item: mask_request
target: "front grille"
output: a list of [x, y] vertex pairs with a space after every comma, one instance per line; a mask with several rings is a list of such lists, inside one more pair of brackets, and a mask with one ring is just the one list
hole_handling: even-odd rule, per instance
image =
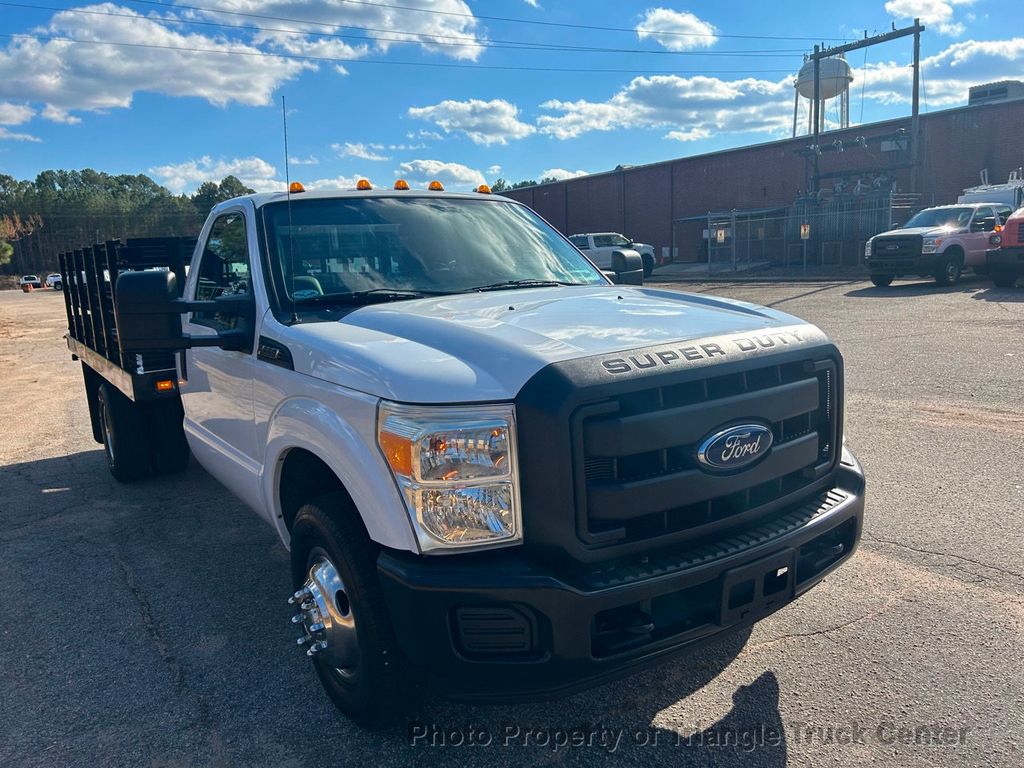
[[[695, 538], [755, 520], [772, 510], [777, 503], [806, 491], [833, 466], [837, 457], [837, 430], [838, 364], [831, 358], [792, 361], [637, 391], [580, 407], [574, 415], [577, 520], [580, 538], [589, 545], [621, 544], [672, 535], [674, 540]], [[752, 421], [770, 427], [774, 442], [766, 457], [748, 468], [726, 474], [707, 471], [697, 460], [698, 446], [708, 435], [724, 427]]]
[[1024, 245], [1024, 222], [1018, 221], [1016, 224], [1016, 242], [1021, 245]]
[[904, 236], [898, 237], [875, 238], [872, 243], [872, 253], [870, 258], [874, 260], [891, 260], [896, 261], [905, 260], [909, 261], [920, 257], [922, 250], [922, 238], [918, 236]]

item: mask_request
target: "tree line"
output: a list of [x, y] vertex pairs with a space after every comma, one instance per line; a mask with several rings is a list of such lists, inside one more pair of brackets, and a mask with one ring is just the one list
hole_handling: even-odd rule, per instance
[[31, 180], [20, 180], [0, 173], [0, 274], [41, 273], [56, 270], [59, 253], [106, 240], [166, 236], [194, 236], [198, 234], [211, 208], [226, 199], [254, 192], [234, 176], [227, 176], [220, 182], [206, 181], [192, 195], [176, 195], [144, 174], [115, 175], [89, 169], [77, 170], [45, 170]]

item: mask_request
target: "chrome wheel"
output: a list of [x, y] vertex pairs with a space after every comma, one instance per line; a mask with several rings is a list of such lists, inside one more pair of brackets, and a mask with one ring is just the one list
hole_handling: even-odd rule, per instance
[[292, 622], [304, 629], [304, 634], [295, 642], [302, 647], [307, 647], [307, 655], [331, 669], [343, 679], [351, 679], [358, 673], [361, 657], [355, 618], [348, 591], [332, 561], [322, 549], [316, 547], [309, 555], [308, 577], [302, 588], [288, 600], [289, 604], [300, 606], [301, 612], [292, 617]]

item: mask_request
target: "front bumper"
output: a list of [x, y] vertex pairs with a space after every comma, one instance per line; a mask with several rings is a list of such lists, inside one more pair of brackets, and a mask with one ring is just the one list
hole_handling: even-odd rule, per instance
[[993, 270], [1016, 270], [1019, 272], [1024, 272], [1024, 246], [1014, 247], [1015, 246], [1005, 247], [987, 251], [986, 258], [986, 263], [990, 271]]
[[438, 689], [454, 697], [495, 701], [550, 698], [601, 683], [685, 653], [718, 636], [752, 624], [802, 595], [852, 555], [861, 534], [864, 504], [864, 474], [858, 462], [845, 448], [833, 488], [748, 529], [676, 551], [655, 554], [580, 573], [565, 573], [533, 562], [512, 550], [461, 556], [427, 558], [392, 552], [382, 554], [377, 565], [400, 646], [410, 661], [428, 673]]
[[865, 264], [869, 273], [874, 274], [900, 275], [909, 274], [931, 274], [936, 271], [940, 254], [919, 254], [910, 258], [887, 258], [883, 256], [877, 256], [865, 257]]

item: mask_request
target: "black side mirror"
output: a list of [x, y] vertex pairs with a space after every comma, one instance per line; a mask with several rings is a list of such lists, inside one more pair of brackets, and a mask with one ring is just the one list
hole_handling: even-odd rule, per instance
[[617, 250], [612, 252], [611, 259], [612, 270], [615, 275], [614, 282], [618, 284], [643, 285], [644, 275], [642, 257], [634, 250]]
[[894, 230], [902, 228], [902, 224], [897, 222], [892, 222], [890, 228]]
[[[251, 293], [219, 297], [217, 300], [188, 302], [179, 297], [176, 275], [171, 271], [152, 271], [124, 272], [117, 279], [115, 294], [115, 319], [119, 344], [122, 354], [161, 349], [181, 350], [197, 346], [219, 346], [226, 350], [251, 352], [254, 339], [255, 317], [255, 300]], [[210, 337], [192, 337], [182, 332], [181, 315], [193, 311], [215, 312], [222, 316], [239, 318], [238, 327]]]

